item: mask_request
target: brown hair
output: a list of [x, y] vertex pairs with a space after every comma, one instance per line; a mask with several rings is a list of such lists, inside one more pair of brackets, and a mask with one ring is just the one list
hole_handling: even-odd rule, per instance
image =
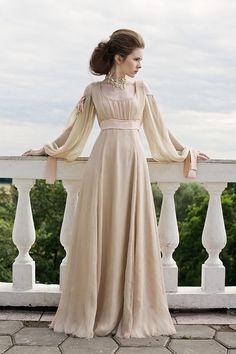
[[119, 54], [124, 59], [130, 54], [137, 48], [144, 48], [145, 44], [143, 38], [136, 32], [132, 30], [126, 29], [120, 29], [113, 32], [108, 41], [101, 41], [94, 50], [91, 56], [89, 64], [89, 69], [92, 74], [97, 75], [103, 75], [108, 74], [112, 67], [114, 63], [114, 55]]

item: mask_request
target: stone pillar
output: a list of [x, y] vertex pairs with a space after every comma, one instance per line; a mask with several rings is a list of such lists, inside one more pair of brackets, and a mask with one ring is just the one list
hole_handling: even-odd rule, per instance
[[221, 202], [221, 194], [227, 185], [227, 183], [203, 183], [209, 193], [210, 197], [203, 231], [202, 238], [202, 243], [206, 250], [208, 254], [208, 258], [202, 266], [201, 286], [203, 291], [210, 292], [219, 292], [224, 291], [225, 285], [225, 268], [222, 262], [219, 257], [219, 254], [225, 246], [227, 241]]
[[71, 181], [63, 180], [62, 182], [67, 192], [67, 196], [65, 209], [63, 221], [60, 236], [60, 240], [66, 252], [66, 255], [62, 261], [61, 265], [60, 266], [60, 289], [62, 289], [63, 285], [63, 281], [65, 269], [67, 261], [68, 252], [72, 234], [72, 228], [74, 215], [75, 211], [78, 201], [78, 196], [80, 184], [80, 181], [74, 180], [76, 181]]
[[178, 285], [178, 268], [175, 261], [172, 256], [174, 251], [179, 243], [179, 234], [176, 215], [175, 205], [174, 198], [174, 194], [181, 184], [177, 183], [171, 183], [159, 182], [158, 185], [163, 195], [160, 217], [158, 226], [162, 256], [162, 261], [164, 276], [165, 286], [166, 292], [176, 292]]
[[18, 191], [18, 200], [15, 217], [13, 229], [13, 241], [17, 248], [19, 253], [15, 260], [13, 264], [13, 288], [23, 290], [27, 290], [32, 289], [35, 283], [35, 263], [29, 254], [29, 251], [35, 241], [35, 230], [33, 221], [32, 212], [29, 193], [35, 182], [35, 180], [31, 179], [13, 179], [13, 184], [17, 187]]

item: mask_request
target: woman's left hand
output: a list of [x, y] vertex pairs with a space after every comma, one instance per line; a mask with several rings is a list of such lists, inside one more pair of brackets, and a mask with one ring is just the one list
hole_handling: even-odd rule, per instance
[[205, 154], [197, 150], [197, 159], [206, 160], [211, 158], [209, 157]]

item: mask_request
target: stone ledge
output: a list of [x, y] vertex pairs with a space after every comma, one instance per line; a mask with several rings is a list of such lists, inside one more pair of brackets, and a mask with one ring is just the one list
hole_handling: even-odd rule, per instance
[[[170, 310], [190, 310], [197, 309], [195, 310], [204, 309], [227, 309], [236, 308], [236, 286], [231, 286], [225, 287], [225, 292], [214, 293], [210, 293], [202, 291], [201, 287], [182, 287], [178, 287], [177, 293], [167, 292], [167, 299]], [[35, 284], [33, 289], [25, 291], [16, 290], [12, 287], [12, 283], [0, 283], [0, 306], [4, 307], [6, 306], [17, 307], [21, 306], [28, 307], [57, 307], [59, 302], [61, 292], [58, 284]]]

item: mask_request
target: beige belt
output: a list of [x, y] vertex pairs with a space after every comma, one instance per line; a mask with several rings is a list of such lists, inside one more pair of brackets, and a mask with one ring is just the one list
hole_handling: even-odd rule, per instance
[[112, 119], [106, 119], [102, 121], [101, 120], [100, 127], [102, 129], [138, 129], [139, 131], [141, 124], [140, 120], [136, 120]]

